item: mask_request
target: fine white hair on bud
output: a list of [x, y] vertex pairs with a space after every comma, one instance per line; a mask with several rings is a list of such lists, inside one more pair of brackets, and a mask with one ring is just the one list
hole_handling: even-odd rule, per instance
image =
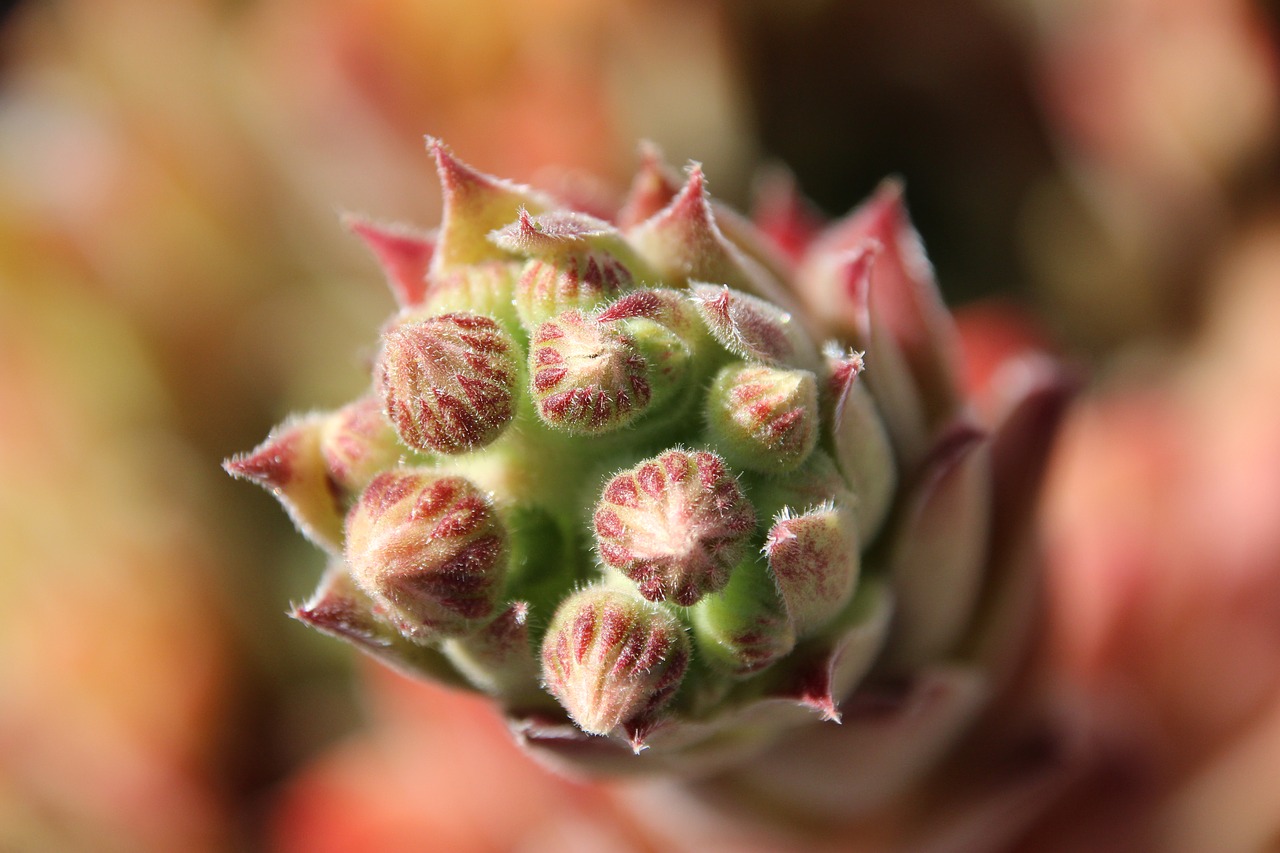
[[387, 330], [375, 369], [375, 384], [387, 415], [403, 442], [416, 449], [449, 454], [470, 451], [491, 443], [502, 433], [514, 414], [518, 371], [513, 340], [493, 319], [477, 314], [454, 312], [401, 323]]
[[811, 372], [737, 363], [724, 367], [711, 383], [705, 410], [710, 437], [729, 462], [737, 467], [769, 473], [781, 473], [792, 470], [802, 464], [816, 446], [820, 423], [816, 377]]
[[635, 582], [644, 598], [690, 606], [709, 593], [720, 590], [728, 583], [731, 570], [746, 554], [756, 522], [756, 512], [722, 458], [711, 452], [673, 449], [618, 473], [606, 485], [593, 517], [598, 553], [605, 564], [618, 570]]
[[597, 434], [615, 430], [632, 422], [650, 402], [651, 394], [647, 363], [631, 339], [616, 325], [602, 323], [595, 317], [571, 309], [540, 325], [531, 339], [530, 356], [531, 387], [539, 416], [549, 427], [577, 434]]
[[560, 605], [542, 644], [542, 666], [544, 685], [586, 733], [605, 735], [624, 724], [658, 711], [674, 694], [686, 672], [690, 657], [689, 641], [679, 620], [662, 606], [646, 602], [624, 592], [605, 588], [588, 588], [571, 596]]
[[[862, 706], [885, 679], [911, 680], [956, 664], [998, 684], [1012, 627], [1034, 623], [1021, 611], [1026, 512], [1054, 423], [1033, 399], [1008, 399], [977, 434], [967, 413], [981, 411], [961, 385], [959, 340], [894, 181], [839, 223], [824, 224], [787, 178], [775, 180], [750, 219], [713, 198], [696, 162], [680, 175], [649, 145], [626, 197], [563, 180], [552, 195], [480, 172], [428, 138], [440, 183], [441, 219], [431, 231], [348, 216], [345, 222], [375, 257], [399, 307], [382, 329], [368, 388], [346, 407], [290, 418], [253, 451], [226, 460], [226, 470], [272, 491], [304, 534], [327, 550], [331, 567], [315, 597], [295, 610], [296, 618], [405, 670], [492, 697], [526, 744], [561, 764], [608, 773], [653, 768], [714, 775], [780, 744], [779, 735]], [[860, 752], [856, 738], [833, 754], [880, 785], [903, 782], [883, 767], [924, 768], [895, 745]], [[946, 727], [923, 734], [936, 745], [955, 733]]]
[[428, 469], [397, 469], [382, 473], [369, 484], [346, 520], [346, 559], [354, 580], [408, 636], [422, 640], [470, 632], [493, 615], [507, 570], [507, 534], [489, 498], [463, 477], [442, 475]]

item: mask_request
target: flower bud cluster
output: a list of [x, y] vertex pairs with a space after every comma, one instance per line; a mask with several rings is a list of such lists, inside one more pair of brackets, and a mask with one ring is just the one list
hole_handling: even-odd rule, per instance
[[431, 139], [445, 203], [441, 225], [434, 233], [351, 220], [383, 269], [400, 309], [383, 329], [368, 394], [340, 411], [289, 420], [255, 451], [226, 462], [229, 471], [273, 490], [305, 534], [330, 553], [330, 567], [315, 599], [295, 610], [298, 619], [414, 673], [489, 694], [511, 716], [526, 744], [566, 760], [613, 770], [645, 744], [660, 766], [699, 757], [718, 767], [815, 718], [831, 719], [872, 672], [901, 677], [965, 653], [985, 604], [994, 483], [988, 439], [967, 421], [956, 379], [954, 333], [894, 184], [844, 220], [815, 233], [780, 214], [803, 204], [773, 204], [759, 227], [711, 200], [701, 166], [692, 165], [683, 180], [649, 149], [630, 195], [608, 222], [568, 208], [540, 192], [479, 173]]

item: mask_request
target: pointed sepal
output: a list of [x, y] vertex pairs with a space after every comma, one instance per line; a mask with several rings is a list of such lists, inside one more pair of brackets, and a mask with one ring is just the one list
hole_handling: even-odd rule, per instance
[[347, 565], [336, 559], [327, 568], [314, 594], [304, 603], [293, 607], [290, 614], [295, 619], [323, 633], [348, 643], [390, 667], [411, 676], [428, 678], [456, 687], [469, 688], [467, 680], [435, 649], [411, 641], [401, 634], [379, 613], [373, 600], [358, 588], [350, 576]]
[[862, 353], [843, 349], [833, 342], [824, 349], [830, 416], [830, 430], [835, 458], [856, 499], [851, 506], [863, 541], [869, 544], [879, 532], [890, 510], [897, 487], [898, 477], [892, 444], [875, 402], [860, 378], [864, 363]]
[[427, 274], [436, 246], [436, 234], [417, 230], [408, 226], [383, 224], [352, 214], [343, 215], [344, 226], [361, 239], [377, 261], [400, 308], [410, 308], [420, 305], [425, 299], [428, 288]]
[[271, 492], [280, 502], [297, 528], [311, 541], [332, 553], [340, 553], [343, 546], [343, 512], [340, 496], [327, 471], [321, 447], [321, 440], [329, 414], [313, 414], [290, 419], [271, 431], [267, 439], [252, 451], [232, 457], [223, 463], [224, 469], [234, 477], [254, 482]]
[[438, 139], [427, 137], [427, 148], [435, 159], [443, 200], [442, 218], [436, 250], [430, 265], [430, 275], [436, 279], [454, 268], [505, 257], [504, 253], [488, 240], [489, 233], [515, 220], [521, 208], [536, 213], [554, 206], [551, 200], [530, 188], [482, 173], [460, 160]]
[[694, 163], [684, 185], [667, 206], [627, 231], [627, 236], [642, 258], [672, 287], [698, 281], [725, 285], [787, 307], [792, 304], [791, 299], [774, 276], [725, 237], [717, 223], [701, 167]]

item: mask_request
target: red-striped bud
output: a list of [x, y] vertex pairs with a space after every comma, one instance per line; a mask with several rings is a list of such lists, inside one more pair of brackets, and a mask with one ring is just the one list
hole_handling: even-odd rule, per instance
[[543, 677], [547, 690], [562, 704], [576, 723], [586, 732], [603, 736], [625, 723], [654, 714], [672, 697], [683, 679], [690, 657], [689, 642], [680, 621], [662, 607], [635, 598], [623, 592], [602, 588], [592, 588], [575, 593], [560, 606], [544, 639], [542, 650]]
[[724, 461], [717, 454], [673, 449], [615, 475], [607, 484], [593, 517], [600, 559], [636, 582], [642, 595], [652, 601], [668, 600], [689, 607], [707, 594], [725, 588], [733, 567], [745, 556], [756, 519], [755, 512]]
[[576, 434], [599, 434], [617, 429], [631, 422], [649, 404], [652, 393], [647, 373], [647, 364], [632, 340], [616, 326], [600, 322], [598, 318], [570, 310], [540, 325], [531, 340], [529, 369], [533, 396], [540, 416], [549, 426]]
[[804, 462], [816, 445], [820, 423], [816, 379], [809, 371], [783, 369], [739, 363], [723, 368], [712, 383], [707, 399], [706, 410], [709, 435], [729, 462], [737, 467], [769, 473], [781, 473], [792, 470]]
[[460, 453], [482, 447], [497, 439], [513, 416], [518, 371], [513, 340], [494, 320], [477, 314], [451, 313], [394, 326], [384, 334], [383, 345], [375, 370], [376, 387], [389, 419], [403, 441], [413, 448], [444, 453]]
[[385, 608], [404, 634], [419, 639], [470, 632], [493, 614], [507, 569], [506, 533], [488, 498], [466, 479], [419, 469], [399, 469], [374, 478], [346, 520], [346, 557], [356, 584]]

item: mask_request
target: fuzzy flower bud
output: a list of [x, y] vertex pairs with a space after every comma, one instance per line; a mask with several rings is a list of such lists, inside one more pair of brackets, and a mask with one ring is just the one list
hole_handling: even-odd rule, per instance
[[[617, 231], [606, 223], [584, 214], [559, 211], [533, 217], [522, 209], [519, 220], [514, 224], [491, 234], [490, 239], [503, 250], [529, 257], [521, 272], [515, 288], [514, 302], [521, 321], [529, 330], [567, 309], [590, 311], [632, 287], [635, 280], [633, 268], [639, 265]], [[629, 263], [623, 259], [632, 256]]]
[[444, 453], [460, 453], [488, 445], [502, 433], [513, 415], [517, 372], [515, 343], [492, 318], [470, 313], [449, 313], [393, 326], [385, 335], [375, 371], [376, 387], [389, 419], [404, 442], [413, 448]]
[[713, 337], [726, 349], [739, 358], [771, 365], [786, 365], [813, 370], [819, 363], [818, 352], [812, 341], [790, 314], [764, 300], [721, 286], [694, 284], [691, 288], [694, 304]]
[[615, 430], [630, 423], [651, 401], [651, 389], [647, 374], [647, 363], [637, 350], [633, 341], [615, 326], [602, 323], [596, 318], [571, 309], [540, 325], [531, 340], [530, 355], [531, 385], [539, 416], [550, 427], [577, 434], [597, 434]]
[[859, 572], [859, 555], [856, 525], [850, 512], [829, 503], [796, 515], [784, 509], [776, 519], [767, 536], [764, 552], [797, 631], [803, 635], [821, 628], [842, 609], [852, 594]]
[[683, 679], [690, 659], [689, 643], [680, 621], [661, 606], [645, 602], [625, 593], [604, 588], [590, 588], [568, 598], [557, 611], [542, 646], [543, 679], [548, 691], [560, 701], [574, 721], [587, 733], [605, 735], [620, 726], [656, 712], [672, 697]]
[[356, 584], [388, 612], [404, 633], [416, 638], [467, 633], [491, 616], [501, 592], [507, 566], [506, 533], [489, 499], [463, 478], [438, 474], [426, 469], [398, 469], [381, 474], [371, 482], [348, 517], [346, 528], [346, 558]]
[[636, 582], [642, 595], [652, 601], [670, 600], [686, 607], [727, 585], [731, 569], [745, 556], [755, 524], [755, 511], [722, 459], [715, 454], [674, 449], [617, 474], [607, 484], [594, 515], [594, 527], [600, 559]]
[[820, 420], [816, 379], [810, 372], [749, 365], [738, 363], [724, 367], [713, 381], [707, 399], [706, 411], [709, 434], [730, 464], [756, 471], [780, 473], [791, 470], [803, 463], [816, 445]]

